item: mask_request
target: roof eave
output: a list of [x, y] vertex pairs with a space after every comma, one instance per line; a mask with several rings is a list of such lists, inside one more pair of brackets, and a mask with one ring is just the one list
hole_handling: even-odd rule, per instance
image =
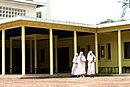
[[[24, 1], [16, 0], [12, 0], [13, 2], [17, 2], [22, 3], [35, 5], [38, 7], [41, 7], [46, 5], [46, 3], [37, 2], [33, 1]], [[9, 1], [11, 0], [7, 0], [5, 1]]]

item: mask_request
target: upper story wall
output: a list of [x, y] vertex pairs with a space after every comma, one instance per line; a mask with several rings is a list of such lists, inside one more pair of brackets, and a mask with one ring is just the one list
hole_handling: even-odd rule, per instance
[[1, 13], [0, 17], [1, 16], [0, 18], [8, 17], [12, 17], [20, 15], [21, 16], [27, 16], [32, 17], [36, 17], [36, 5], [29, 4], [16, 2], [8, 1], [1, 1], [0, 3], [0, 7], [2, 7], [0, 10], [0, 15]]

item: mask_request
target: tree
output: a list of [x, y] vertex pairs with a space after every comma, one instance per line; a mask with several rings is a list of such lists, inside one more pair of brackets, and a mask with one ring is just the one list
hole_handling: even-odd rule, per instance
[[112, 23], [116, 22], [117, 21], [110, 19], [108, 19], [99, 23], [100, 24]]
[[101, 22], [97, 24], [97, 25], [101, 24], [112, 23], [124, 21], [128, 21], [125, 19], [118, 20], [116, 21], [111, 19], [107, 19], [107, 20]]
[[127, 21], [126, 19], [125, 19], [121, 19], [116, 22]]
[[120, 19], [121, 21], [123, 19], [126, 13], [127, 8], [130, 8], [130, 0], [123, 0], [125, 1], [120, 1], [118, 2], [123, 4], [122, 7], [123, 11]]

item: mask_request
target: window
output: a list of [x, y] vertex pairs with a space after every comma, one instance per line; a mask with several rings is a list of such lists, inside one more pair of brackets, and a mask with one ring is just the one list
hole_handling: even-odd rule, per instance
[[26, 10], [13, 8], [6, 7], [0, 6], [0, 9], [1, 17], [13, 17], [18, 15], [23, 16], [27, 15], [26, 14]]
[[101, 46], [101, 57], [105, 57], [105, 51], [104, 46]]
[[106, 49], [107, 53], [107, 58], [110, 59], [111, 59], [111, 47], [110, 43], [108, 43], [106, 48], [107, 50]]
[[37, 16], [36, 14], [37, 18], [42, 18], [42, 13], [41, 12], [37, 12]]
[[126, 59], [130, 59], [130, 42], [124, 42], [124, 58]]
[[98, 60], [100, 60], [100, 44], [98, 44]]

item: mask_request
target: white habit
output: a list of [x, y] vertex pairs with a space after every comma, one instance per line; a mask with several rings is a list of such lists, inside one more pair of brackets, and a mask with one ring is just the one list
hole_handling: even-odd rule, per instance
[[76, 53], [76, 55], [74, 57], [72, 63], [73, 61], [73, 64], [71, 72], [72, 75], [77, 75], [78, 63], [78, 53]]
[[95, 74], [95, 64], [96, 58], [94, 54], [93, 55], [92, 51], [88, 51], [90, 52], [87, 54], [88, 67], [87, 73], [88, 75]]
[[83, 52], [80, 52], [79, 56], [78, 60], [79, 59], [78, 71], [78, 75], [82, 75], [86, 73], [85, 65], [86, 59], [84, 55], [83, 56]]

